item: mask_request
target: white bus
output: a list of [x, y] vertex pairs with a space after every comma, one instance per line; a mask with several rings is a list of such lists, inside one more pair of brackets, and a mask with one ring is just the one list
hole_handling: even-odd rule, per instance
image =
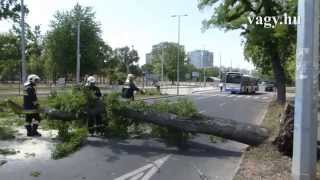
[[245, 93], [249, 94], [254, 93], [257, 91], [258, 91], [258, 79], [248, 75], [244, 75], [238, 72], [228, 72], [225, 74], [224, 81], [224, 90], [233, 93]]

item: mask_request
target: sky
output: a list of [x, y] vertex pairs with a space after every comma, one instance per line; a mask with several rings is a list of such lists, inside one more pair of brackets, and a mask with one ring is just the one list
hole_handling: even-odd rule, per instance
[[[190, 51], [200, 49], [205, 49], [214, 52], [214, 66], [220, 66], [220, 54], [222, 66], [231, 67], [229, 66], [252, 70], [254, 66], [245, 60], [243, 54], [243, 48], [241, 41], [240, 31], [230, 31], [226, 32], [217, 28], [208, 29], [204, 33], [201, 29], [203, 20], [210, 18], [213, 13], [213, 8], [208, 8], [201, 11], [197, 8], [198, 0], [102, 0], [25, 0], [25, 3], [30, 11], [25, 21], [32, 26], [40, 25], [43, 32], [49, 31], [50, 21], [54, 19], [54, 14], [58, 11], [66, 11], [72, 9], [77, 2], [83, 6], [91, 6], [96, 13], [96, 21], [101, 24], [102, 34], [102, 38], [113, 48], [127, 46], [131, 47], [133, 45], [138, 52], [140, 57], [139, 64], [141, 65], [145, 63], [145, 54], [150, 52], [153, 45], [165, 41], [174, 42], [178, 42], [178, 19], [170, 16], [177, 14], [187, 14], [188, 16], [181, 18], [181, 23], [180, 44], [185, 46], [186, 51]], [[11, 21], [0, 21], [0, 32], [7, 32], [11, 27]]]

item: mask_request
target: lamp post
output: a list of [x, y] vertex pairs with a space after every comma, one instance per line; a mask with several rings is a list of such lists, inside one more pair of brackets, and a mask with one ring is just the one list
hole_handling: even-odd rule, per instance
[[178, 19], [178, 38], [177, 49], [178, 47], [177, 52], [178, 50], [177, 55], [177, 95], [179, 95], [179, 77], [180, 79], [179, 75], [180, 77], [179, 73], [180, 75], [179, 70], [179, 63], [180, 65], [179, 61], [180, 57], [179, 58], [180, 54], [180, 25], [181, 17], [187, 16], [189, 15], [186, 14], [182, 15], [173, 15], [170, 17], [177, 17]]
[[296, 72], [296, 92], [295, 99], [294, 122], [293, 154], [292, 163], [292, 176], [294, 180], [310, 180], [315, 179], [316, 175], [317, 149], [317, 129], [318, 97], [318, 70], [319, 62], [318, 58], [319, 44], [319, 0], [298, 0], [298, 17], [301, 17], [301, 23], [297, 25], [297, 46], [296, 57], [297, 61]]
[[24, 21], [25, 15], [24, 0], [21, 0], [21, 19], [20, 23], [21, 27], [21, 84], [23, 84], [26, 80], [26, 66], [25, 45], [25, 19]]

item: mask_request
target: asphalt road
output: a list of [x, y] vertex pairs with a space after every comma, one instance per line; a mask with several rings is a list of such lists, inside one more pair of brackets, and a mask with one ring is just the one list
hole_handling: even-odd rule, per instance
[[[144, 138], [145, 139], [115, 140], [102, 139], [90, 137], [87, 144], [79, 151], [66, 158], [59, 160], [51, 160], [49, 151], [44, 150], [39, 150], [33, 158], [20, 158], [0, 157], [0, 159], [7, 159], [9, 162], [0, 167], [0, 178], [6, 180], [31, 180], [35, 179], [52, 180], [80, 180], [84, 179], [91, 180], [130, 180], [196, 180], [227, 180], [232, 178], [238, 166], [245, 145], [231, 141], [214, 144], [210, 143], [206, 135], [197, 135], [190, 143], [190, 149], [184, 151], [180, 151], [173, 147], [166, 147], [161, 140]], [[263, 93], [255, 95], [233, 95], [226, 93], [222, 93], [215, 91], [209, 91], [185, 96], [194, 101], [201, 113], [211, 116], [215, 116], [232, 119], [243, 122], [254, 123], [258, 123], [261, 119], [273, 95], [269, 93]], [[49, 148], [53, 145], [44, 138], [30, 140], [31, 147], [36, 148], [45, 142]], [[29, 175], [34, 171], [41, 173], [37, 178]], [[173, 100], [177, 98], [169, 98]]]

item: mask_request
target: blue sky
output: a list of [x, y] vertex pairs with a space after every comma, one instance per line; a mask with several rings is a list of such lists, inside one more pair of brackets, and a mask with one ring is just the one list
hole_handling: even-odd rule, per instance
[[[145, 53], [150, 52], [153, 45], [163, 41], [177, 42], [177, 19], [170, 16], [176, 14], [189, 14], [181, 19], [181, 36], [180, 43], [185, 46], [187, 51], [206, 48], [206, 49], [214, 52], [214, 65], [219, 66], [219, 54], [221, 54], [223, 66], [230, 66], [232, 60], [233, 67], [237, 67], [249, 69], [253, 69], [253, 65], [244, 60], [243, 53], [243, 48], [241, 45], [240, 31], [231, 31], [225, 32], [218, 29], [210, 29], [201, 33], [201, 22], [212, 15], [213, 9], [210, 8], [200, 12], [197, 7], [198, 0], [103, 0], [25, 0], [25, 4], [29, 7], [30, 13], [26, 20], [32, 26], [40, 24], [43, 31], [47, 31], [51, 20], [56, 11], [61, 10], [70, 10], [77, 2], [84, 6], [91, 6], [96, 13], [96, 19], [101, 25], [103, 39], [114, 48], [127, 45], [129, 46], [133, 45], [138, 51], [140, 58], [139, 64], [145, 64]], [[11, 27], [10, 22], [2, 21], [0, 24], [0, 32], [8, 31]]]

